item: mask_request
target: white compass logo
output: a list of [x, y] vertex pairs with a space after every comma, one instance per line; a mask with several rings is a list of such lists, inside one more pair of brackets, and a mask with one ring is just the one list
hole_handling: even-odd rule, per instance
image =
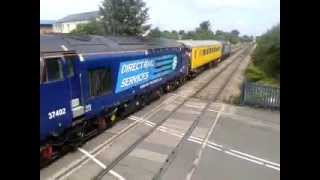
[[174, 56], [172, 66], [173, 71], [175, 68], [176, 70], [177, 64], [177, 56]]

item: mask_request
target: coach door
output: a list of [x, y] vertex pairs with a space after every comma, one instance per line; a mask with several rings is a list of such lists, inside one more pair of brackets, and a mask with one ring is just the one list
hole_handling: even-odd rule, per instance
[[79, 117], [80, 116], [84, 114], [84, 109], [82, 105], [83, 103], [82, 97], [81, 80], [81, 74], [79, 66], [79, 57], [77, 54], [71, 53], [73, 54], [65, 54], [64, 56], [66, 71], [68, 81], [70, 88], [70, 96], [71, 98], [70, 105], [72, 109], [73, 114], [73, 118]]

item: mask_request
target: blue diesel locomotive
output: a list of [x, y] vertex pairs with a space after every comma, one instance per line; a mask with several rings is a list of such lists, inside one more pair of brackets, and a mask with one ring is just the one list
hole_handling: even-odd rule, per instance
[[184, 47], [179, 43], [174, 41], [161, 39], [150, 39], [134, 37], [112, 37], [90, 36], [77, 36], [52, 34], [40, 36], [40, 157], [40, 164], [54, 158], [67, 147], [76, 147], [86, 138], [97, 134], [112, 125], [117, 119], [122, 118], [135, 111], [159, 97], [165, 91], [170, 91], [178, 87], [185, 81], [187, 74], [187, 57]]

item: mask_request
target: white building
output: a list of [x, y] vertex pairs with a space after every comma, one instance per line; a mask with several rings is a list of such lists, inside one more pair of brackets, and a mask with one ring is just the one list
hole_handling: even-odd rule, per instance
[[76, 29], [77, 25], [87, 23], [98, 18], [99, 16], [99, 12], [97, 11], [92, 11], [94, 12], [89, 12], [81, 13], [77, 14], [69, 15], [57, 21], [53, 26], [53, 31], [56, 33], [68, 33], [75, 29]]

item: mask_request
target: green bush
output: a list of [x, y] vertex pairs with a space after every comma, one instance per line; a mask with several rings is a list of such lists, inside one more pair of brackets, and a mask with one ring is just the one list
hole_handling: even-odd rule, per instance
[[249, 81], [258, 82], [262, 83], [275, 85], [276, 84], [280, 84], [280, 24], [278, 24], [261, 36], [257, 41], [257, 46], [252, 56], [253, 62], [248, 68], [246, 72], [247, 77]]
[[70, 32], [71, 34], [78, 35], [103, 35], [104, 33], [104, 31], [102, 25], [97, 21], [91, 21], [91, 22], [83, 24], [79, 24], [77, 27], [77, 28]]
[[273, 78], [269, 77], [268, 76], [265, 72], [258, 67], [252, 64], [250, 64], [246, 70], [245, 75], [248, 81], [253, 82], [260, 84], [275, 86], [279, 86], [279, 81]]

